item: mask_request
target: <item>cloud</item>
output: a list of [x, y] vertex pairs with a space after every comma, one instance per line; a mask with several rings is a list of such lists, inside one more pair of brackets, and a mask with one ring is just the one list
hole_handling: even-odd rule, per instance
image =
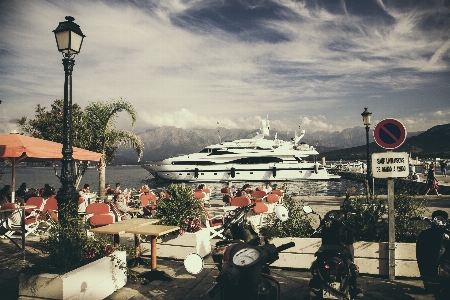
[[[229, 128], [259, 128], [256, 120], [269, 114], [272, 123], [282, 130], [310, 126], [312, 130], [333, 130], [361, 125], [360, 115], [364, 107], [369, 107], [377, 118], [393, 117], [413, 121], [421, 111], [431, 117], [436, 107], [442, 111], [449, 111], [450, 77], [450, 7], [439, 1], [326, 1], [304, 1], [274, 0], [270, 1], [222, 0], [165, 1], [31, 1], [4, 1], [0, 3], [0, 98], [4, 101], [0, 108], [8, 118], [8, 127], [15, 127], [11, 120], [25, 115], [32, 118], [37, 103], [47, 106], [56, 98], [62, 98], [64, 74], [52, 31], [66, 15], [73, 15], [86, 36], [73, 73], [73, 101], [84, 107], [91, 101], [125, 98], [137, 108], [139, 115], [136, 131], [163, 125], [189, 128], [198, 127], [213, 128], [218, 122]], [[419, 128], [436, 124], [446, 119], [442, 117], [414, 125]], [[128, 120], [120, 120], [121, 126], [128, 126]]]

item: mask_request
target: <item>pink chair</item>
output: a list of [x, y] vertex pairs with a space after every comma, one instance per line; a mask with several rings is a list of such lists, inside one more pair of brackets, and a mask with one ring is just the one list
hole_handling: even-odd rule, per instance
[[89, 223], [93, 226], [101, 226], [110, 224], [114, 223], [114, 216], [110, 210], [110, 208], [108, 204], [104, 203], [91, 203], [93, 204], [89, 204], [86, 208], [86, 215], [87, 213]]
[[263, 213], [268, 212], [268, 207], [265, 203], [261, 202], [256, 202], [254, 208], [253, 206], [253, 211], [255, 214], [259, 214]]
[[279, 202], [279, 196], [276, 194], [268, 194], [266, 198], [266, 201], [269, 203], [275, 203]]
[[256, 201], [254, 202], [259, 202], [263, 200], [263, 199], [266, 195], [266, 192], [265, 191], [257, 190], [255, 191], [251, 194], [252, 200]]
[[[22, 209], [17, 209], [19, 206], [15, 203], [6, 203], [1, 206], [1, 210], [6, 210], [6, 212], [3, 212], [2, 223], [1, 227], [3, 227], [6, 231], [4, 234], [5, 236], [10, 237], [16, 232], [22, 232]], [[36, 234], [39, 226], [40, 220], [41, 215], [31, 215], [25, 218], [25, 236], [32, 234]]]
[[247, 206], [251, 204], [251, 200], [245, 197], [234, 197], [231, 201], [231, 206]]

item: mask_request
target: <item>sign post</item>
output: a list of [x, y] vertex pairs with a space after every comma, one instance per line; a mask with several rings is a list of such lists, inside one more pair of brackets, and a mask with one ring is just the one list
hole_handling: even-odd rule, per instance
[[[407, 177], [409, 173], [409, 157], [407, 153], [403, 152], [395, 152], [389, 151], [384, 153], [374, 153], [372, 156], [372, 172], [374, 178], [388, 178], [388, 182], [387, 186], [388, 192], [388, 213], [389, 247], [389, 280], [395, 280], [395, 226], [394, 185], [394, 178], [403, 177]], [[388, 150], [392, 150], [402, 145], [406, 138], [406, 130], [402, 123], [394, 119], [384, 119], [375, 126], [374, 131], [374, 139], [379, 146]]]

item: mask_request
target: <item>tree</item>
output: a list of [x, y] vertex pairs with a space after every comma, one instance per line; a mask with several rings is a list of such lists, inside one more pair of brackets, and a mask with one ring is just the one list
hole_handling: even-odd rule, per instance
[[[99, 173], [99, 195], [104, 198], [105, 174], [106, 163], [111, 163], [114, 159], [114, 154], [120, 144], [128, 145], [135, 149], [140, 160], [143, 153], [143, 145], [139, 137], [129, 131], [115, 129], [115, 122], [120, 112], [126, 112], [131, 118], [133, 128], [136, 121], [137, 113], [132, 105], [127, 101], [121, 99], [117, 100], [90, 102], [84, 112], [78, 104], [73, 104], [72, 109], [72, 141], [74, 146], [101, 153], [103, 154], [101, 159], [97, 166]], [[61, 127], [63, 123], [63, 100], [58, 99], [53, 102], [49, 111], [44, 107], [38, 104], [35, 110], [35, 119], [29, 119], [25, 117], [16, 120], [22, 131], [34, 137], [62, 143], [62, 131]], [[80, 181], [82, 175], [87, 166], [85, 163], [84, 165], [78, 165], [79, 169], [76, 187]]]
[[[36, 106], [34, 119], [28, 119], [26, 116], [16, 120], [16, 121], [20, 127], [21, 131], [33, 137], [56, 142], [63, 143], [63, 132], [61, 127], [63, 123], [64, 100], [60, 99], [55, 99], [47, 112], [47, 107], [39, 105]], [[80, 106], [76, 103], [72, 105], [72, 140], [73, 146], [81, 148], [87, 149], [88, 139], [86, 138], [89, 134], [89, 128], [86, 122], [86, 115]], [[75, 187], [77, 187], [87, 167], [87, 162], [76, 162], [76, 168], [77, 172], [76, 177]]]
[[118, 147], [122, 144], [128, 145], [135, 149], [138, 155], [139, 160], [143, 154], [143, 145], [141, 139], [136, 135], [130, 131], [115, 129], [115, 122], [120, 112], [126, 112], [131, 118], [133, 128], [136, 121], [137, 113], [133, 106], [127, 101], [121, 98], [118, 100], [113, 100], [105, 102], [102, 101], [92, 102], [85, 108], [86, 120], [89, 125], [89, 141], [87, 141], [86, 149], [102, 153], [102, 157], [97, 166], [99, 173], [99, 195], [103, 200], [105, 195], [105, 172], [106, 164], [114, 161], [114, 154]]

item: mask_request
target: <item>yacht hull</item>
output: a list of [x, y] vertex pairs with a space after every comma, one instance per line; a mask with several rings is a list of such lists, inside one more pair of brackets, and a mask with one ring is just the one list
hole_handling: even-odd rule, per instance
[[194, 182], [215, 182], [238, 181], [289, 181], [312, 180], [332, 180], [337, 179], [340, 177], [328, 173], [322, 165], [313, 163], [281, 164], [268, 165], [266, 164], [242, 165], [235, 165], [227, 164], [206, 166], [204, 165], [171, 165], [154, 163], [152, 164], [145, 164], [141, 166], [150, 172], [155, 178], [167, 181]]

